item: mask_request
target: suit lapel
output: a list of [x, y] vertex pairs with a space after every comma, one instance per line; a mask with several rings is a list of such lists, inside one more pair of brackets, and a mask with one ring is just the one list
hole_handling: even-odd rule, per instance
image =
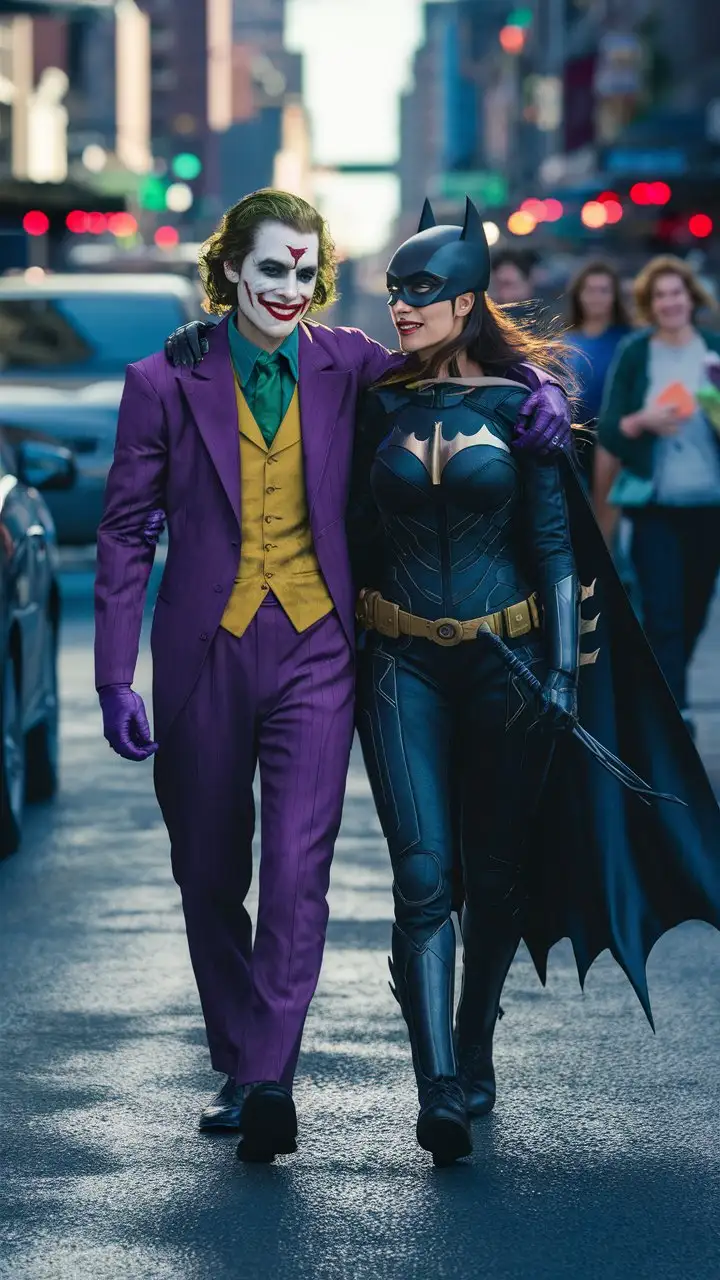
[[312, 331], [302, 325], [299, 337], [299, 392], [306, 490], [311, 528], [317, 523], [316, 508], [321, 491], [321, 484], [326, 467], [343, 398], [350, 383], [350, 370], [339, 371], [333, 366], [332, 357], [312, 338]]
[[240, 524], [240, 459], [236, 385], [230, 354], [227, 326], [230, 321], [226, 318], [216, 326], [210, 337], [208, 354], [192, 371], [176, 370], [196, 423], [237, 519]]

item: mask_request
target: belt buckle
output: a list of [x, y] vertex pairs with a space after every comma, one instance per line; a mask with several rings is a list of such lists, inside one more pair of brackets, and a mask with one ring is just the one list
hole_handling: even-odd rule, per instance
[[461, 643], [464, 637], [462, 624], [453, 618], [442, 618], [433, 623], [431, 637], [435, 643], [443, 647], [453, 647]]
[[509, 638], [515, 638], [527, 634], [532, 628], [532, 623], [528, 601], [524, 600], [506, 608], [503, 611], [506, 632]]

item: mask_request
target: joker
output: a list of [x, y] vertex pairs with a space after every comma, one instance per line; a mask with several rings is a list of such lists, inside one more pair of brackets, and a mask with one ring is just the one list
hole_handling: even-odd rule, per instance
[[[334, 300], [335, 269], [332, 243], [322, 217], [304, 201], [287, 193], [262, 190], [246, 197], [230, 210], [201, 252], [200, 267], [210, 311], [225, 317], [208, 331], [195, 325], [175, 340], [176, 368], [161, 353], [128, 368], [98, 544], [96, 603], [96, 676], [107, 741], [125, 759], [155, 758], [155, 790], [166, 822], [213, 1066], [228, 1079], [201, 1118], [201, 1128], [228, 1127], [241, 1131], [239, 1158], [259, 1162], [296, 1149], [297, 1124], [292, 1086], [306, 1014], [318, 980], [325, 939], [330, 866], [340, 821], [353, 728], [354, 600], [344, 522], [357, 394], [403, 360], [358, 331], [304, 323], [307, 315]], [[147, 583], [155, 551], [147, 532], [159, 510], [167, 515], [169, 551], [152, 624], [154, 741], [141, 698], [132, 688]], [[254, 942], [245, 902], [250, 884], [254, 825], [253, 778], [259, 765], [262, 794], [259, 903]], [[537, 431], [554, 435], [568, 428], [547, 406], [540, 387], [532, 405]]]

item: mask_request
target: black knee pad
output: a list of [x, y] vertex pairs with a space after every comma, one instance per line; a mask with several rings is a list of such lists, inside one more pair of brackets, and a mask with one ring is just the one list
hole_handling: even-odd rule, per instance
[[442, 893], [445, 886], [440, 858], [436, 853], [426, 850], [412, 850], [402, 856], [395, 868], [394, 889], [401, 902], [410, 907], [423, 907], [435, 901]]

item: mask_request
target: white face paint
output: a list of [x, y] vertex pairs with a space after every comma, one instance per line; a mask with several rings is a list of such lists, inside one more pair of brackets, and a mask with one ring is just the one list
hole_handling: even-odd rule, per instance
[[267, 221], [260, 224], [255, 235], [254, 247], [241, 264], [239, 273], [230, 263], [223, 264], [227, 278], [238, 285], [238, 306], [243, 315], [258, 329], [271, 338], [280, 341], [292, 332], [308, 310], [315, 290], [319, 256], [319, 237], [313, 232], [302, 233], [280, 222]]

